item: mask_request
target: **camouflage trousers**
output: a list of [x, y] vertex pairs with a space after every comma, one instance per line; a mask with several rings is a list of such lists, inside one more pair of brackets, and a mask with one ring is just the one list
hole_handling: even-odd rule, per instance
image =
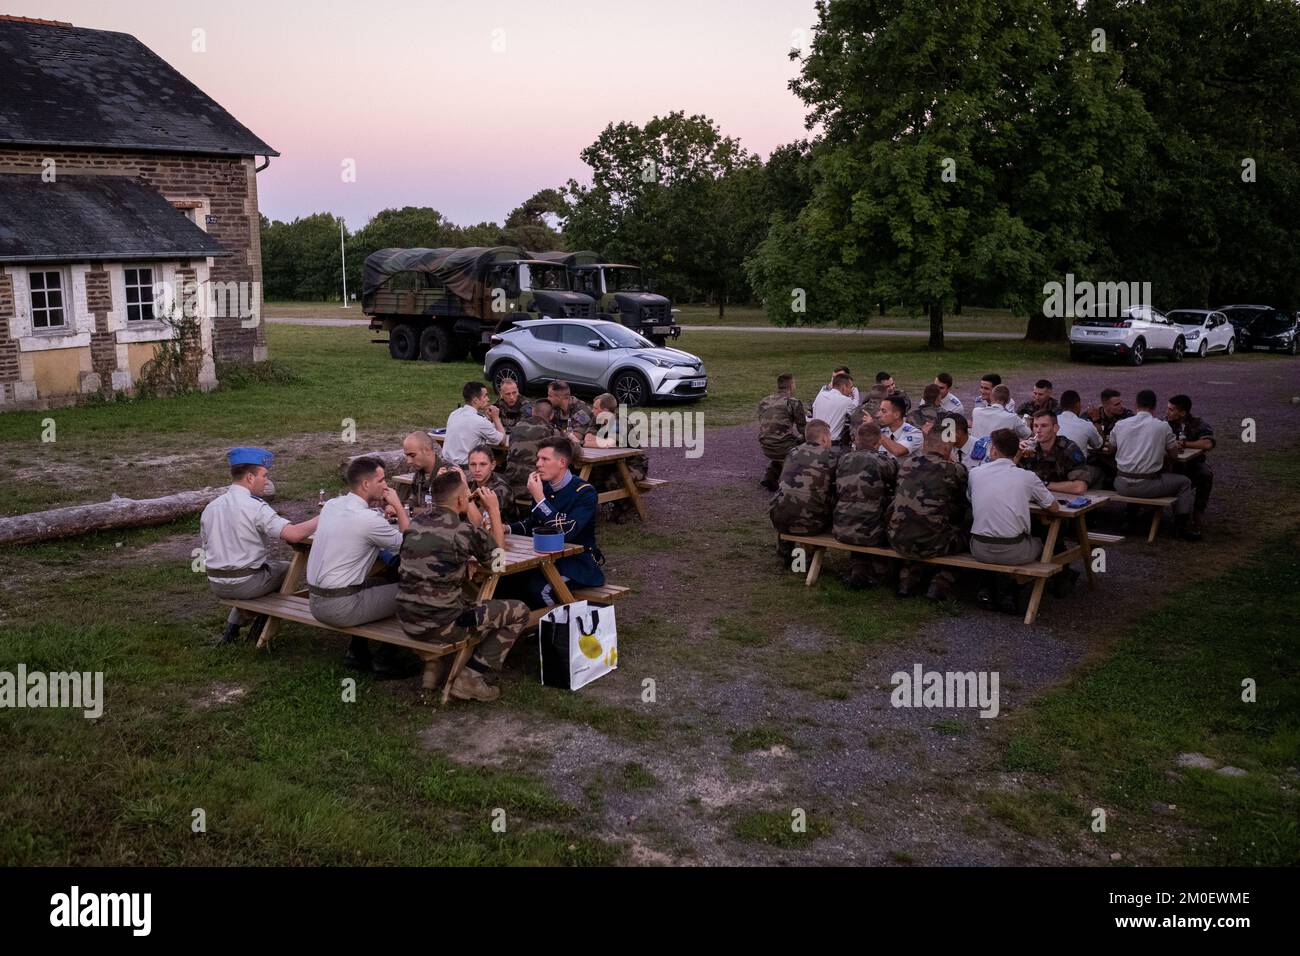
[[778, 460], [769, 460], [763, 481], [767, 484], [775, 487], [779, 481], [784, 462], [784, 459]]
[[[926, 586], [927, 579], [939, 592], [950, 592], [956, 585], [956, 571], [950, 567], [930, 565], [904, 559], [899, 570], [899, 589], [914, 593]], [[945, 548], [920, 556], [928, 558], [967, 552], [967, 535], [963, 532], [955, 531], [948, 541]]]
[[529, 614], [527, 605], [517, 600], [492, 599], [474, 605], [449, 624], [422, 624], [417, 620], [399, 615], [404, 631], [413, 638], [437, 644], [455, 643], [468, 638], [478, 641], [474, 657], [494, 671], [500, 671], [508, 653], [527, 625]]

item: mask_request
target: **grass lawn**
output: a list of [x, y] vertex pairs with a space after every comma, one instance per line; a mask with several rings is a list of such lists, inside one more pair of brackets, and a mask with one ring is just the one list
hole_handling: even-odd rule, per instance
[[[272, 326], [267, 329], [273, 364], [254, 379], [233, 381], [219, 391], [164, 400], [122, 401], [43, 411], [20, 411], [0, 415], [0, 485], [5, 491], [0, 513], [11, 514], [108, 498], [111, 493], [137, 497], [224, 483], [219, 451], [233, 444], [261, 444], [279, 454], [274, 475], [282, 496], [307, 497], [321, 487], [335, 487], [335, 469], [342, 456], [378, 447], [394, 447], [393, 438], [416, 426], [441, 426], [460, 400], [459, 389], [467, 379], [482, 377], [482, 367], [470, 361], [442, 364], [393, 361], [365, 328]], [[940, 367], [954, 373], [960, 393], [974, 392], [974, 378], [990, 367], [1012, 376], [1018, 368], [1037, 370], [1064, 357], [1062, 347], [1016, 342], [957, 340], [938, 357], [920, 340], [907, 338], [833, 339], [821, 336], [765, 334], [757, 342], [737, 333], [687, 333], [679, 344], [704, 358], [711, 378], [710, 397], [688, 408], [704, 413], [706, 427], [750, 422], [757, 400], [773, 390], [776, 374], [791, 370], [800, 378], [800, 394], [811, 395], [836, 363], [845, 362], [867, 379], [880, 367], [888, 368], [915, 397]], [[356, 444], [342, 441], [345, 419], [355, 422]], [[56, 423], [55, 442], [42, 442], [47, 418]]]

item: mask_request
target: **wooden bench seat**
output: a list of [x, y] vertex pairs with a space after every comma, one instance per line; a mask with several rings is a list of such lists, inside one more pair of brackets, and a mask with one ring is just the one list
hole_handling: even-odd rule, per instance
[[[630, 593], [630, 587], [608, 584], [604, 584], [596, 587], [571, 589], [575, 600], [584, 600], [597, 603], [611, 603]], [[530, 611], [529, 626], [535, 626], [542, 616], [553, 610], [553, 606]]]
[[820, 575], [824, 553], [827, 549], [861, 553], [898, 560], [1007, 574], [1024, 579], [1038, 579], [1023, 622], [1031, 625], [1036, 616], [1045, 580], [1066, 568], [1063, 563], [1033, 562], [1021, 565], [1003, 565], [984, 562], [967, 553], [947, 555], [924, 559], [906, 557], [889, 548], [853, 545], [841, 542], [830, 535], [804, 535], [781, 533], [781, 540], [804, 545], [813, 549], [805, 582], [806, 586], [814, 585]]
[[1165, 508], [1174, 505], [1175, 497], [1140, 498], [1123, 495], [1116, 491], [1110, 490], [1091, 490], [1086, 493], [1093, 498], [1099, 498], [1109, 502], [1115, 502], [1153, 509], [1152, 520], [1147, 538], [1147, 544], [1153, 544], [1158, 533], [1161, 518]]
[[[657, 489], [670, 483], [667, 479], [654, 479], [646, 478], [636, 482], [637, 488], [640, 493], [646, 493]], [[611, 489], [598, 494], [598, 503], [603, 504], [611, 501], [625, 499], [628, 495], [624, 489]]]

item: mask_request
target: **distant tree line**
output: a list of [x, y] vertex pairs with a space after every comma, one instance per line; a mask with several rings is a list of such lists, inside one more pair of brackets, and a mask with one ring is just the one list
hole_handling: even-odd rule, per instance
[[[431, 208], [386, 209], [347, 239], [350, 288], [359, 288], [361, 258], [382, 246], [519, 244], [532, 249], [594, 249], [610, 260], [638, 263], [675, 300], [727, 304], [760, 301], [773, 323], [864, 323], [887, 302], [929, 314], [932, 346], [943, 347], [943, 318], [965, 303], [1010, 308], [1031, 315], [1031, 335], [1060, 336], [1064, 323], [1041, 316], [1044, 284], [1074, 274], [1076, 281], [1151, 282], [1156, 305], [1171, 309], [1258, 300], [1294, 310], [1300, 301], [1300, 5], [1284, 0], [993, 0], [960, 0], [939, 4], [909, 0], [820, 0], [809, 46], [789, 53], [800, 69], [790, 86], [806, 105], [808, 138], [777, 148], [764, 162], [704, 116], [674, 112], [645, 123], [611, 122], [581, 154], [591, 182], [543, 190], [515, 209], [503, 224], [453, 225]], [[338, 298], [339, 223], [326, 213], [285, 223], [263, 221], [264, 285], [269, 298]]]

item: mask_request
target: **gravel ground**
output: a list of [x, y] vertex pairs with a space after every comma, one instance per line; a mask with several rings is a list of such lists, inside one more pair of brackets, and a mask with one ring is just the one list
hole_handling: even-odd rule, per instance
[[[460, 759], [515, 765], [542, 774], [562, 796], [584, 806], [586, 788], [614, 768], [636, 762], [656, 776], [659, 785], [644, 791], [605, 791], [599, 802], [585, 802], [608, 837], [631, 841], [633, 860], [650, 863], [891, 863], [900, 857], [927, 864], [1105, 863], [1089, 849], [1042, 844], [986, 818], [973, 796], [983, 790], [1015, 790], [1021, 780], [993, 769], [1000, 754], [991, 721], [962, 713], [965, 730], [935, 721], [953, 713], [889, 707], [889, 675], [920, 663], [928, 670], [999, 670], [1002, 714], [1013, 713], [1044, 690], [1064, 681], [1089, 655], [1102, 654], [1115, 635], [1178, 584], [1215, 574], [1300, 510], [1294, 502], [1273, 498], [1256, 475], [1261, 456], [1294, 449], [1300, 426], [1300, 363], [1286, 359], [1238, 357], [1130, 368], [1078, 365], [1043, 369], [1061, 391], [1072, 386], [1089, 400], [1105, 386], [1119, 387], [1129, 402], [1140, 387], [1154, 387], [1161, 400], [1181, 390], [1193, 396], [1196, 412], [1214, 425], [1220, 446], [1210, 454], [1217, 480], [1204, 543], [1174, 541], [1167, 522], [1154, 548], [1135, 537], [1107, 548], [1107, 569], [1093, 593], [1082, 585], [1066, 600], [1047, 597], [1034, 627], [962, 602], [954, 612], [907, 634], [866, 644], [846, 698], [831, 699], [782, 684], [759, 664], [718, 674], [699, 667], [699, 652], [718, 640], [713, 622], [720, 612], [745, 614], [745, 590], [776, 583], [781, 573], [766, 548], [739, 562], [728, 538], [699, 530], [744, 528], [767, 533], [766, 494], [756, 485], [764, 466], [751, 425], [707, 430], [704, 457], [693, 461], [663, 449], [652, 453], [652, 474], [673, 484], [647, 498], [653, 534], [691, 545], [620, 550], [615, 530], [607, 570], [610, 581], [639, 581], [635, 594], [618, 605], [624, 635], [620, 670], [580, 692], [593, 700], [625, 707], [635, 700], [645, 676], [654, 676], [673, 729], [662, 739], [632, 743], [576, 723], [552, 722], [542, 730], [520, 724], [516, 715], [459, 709], [433, 721], [424, 741], [454, 755], [466, 739], [483, 743]], [[800, 806], [833, 822], [830, 834], [793, 850], [737, 839], [730, 831], [738, 814]], [[671, 654], [637, 649], [638, 624], [674, 627], [686, 638], [678, 664]], [[732, 752], [732, 734], [757, 727], [775, 728], [785, 742], [743, 754]], [[814, 628], [792, 627], [780, 639], [792, 654], [815, 653], [829, 638]], [[1257, 443], [1240, 441], [1240, 421], [1249, 415], [1257, 422]], [[828, 562], [827, 575], [843, 569], [843, 557]], [[1118, 514], [1094, 522], [1100, 529], [1116, 522]], [[522, 672], [510, 672], [506, 684], [526, 678]], [[846, 602], [846, 617], [863, 611]], [[503, 738], [521, 746], [502, 751]]]

